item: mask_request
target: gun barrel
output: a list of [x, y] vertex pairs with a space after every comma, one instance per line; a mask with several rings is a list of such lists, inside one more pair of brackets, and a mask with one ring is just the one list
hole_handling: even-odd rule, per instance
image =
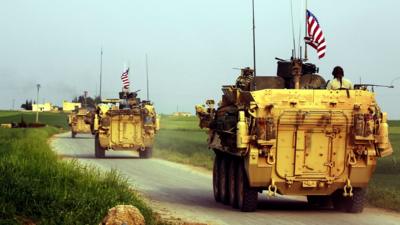
[[394, 85], [387, 85], [371, 84], [356, 84], [353, 86], [358, 87], [383, 87], [390, 88], [394, 88]]

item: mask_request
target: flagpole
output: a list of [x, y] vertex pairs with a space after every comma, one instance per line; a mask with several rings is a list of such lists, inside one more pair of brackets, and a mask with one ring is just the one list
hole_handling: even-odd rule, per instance
[[[308, 0], [305, 0], [305, 35], [308, 39], [307, 23], [307, 14], [308, 4]], [[304, 61], [307, 61], [308, 59], [308, 55], [307, 46], [308, 48], [306, 41], [305, 42], [305, 47], [304, 45], [305, 51], [305, 56]]]

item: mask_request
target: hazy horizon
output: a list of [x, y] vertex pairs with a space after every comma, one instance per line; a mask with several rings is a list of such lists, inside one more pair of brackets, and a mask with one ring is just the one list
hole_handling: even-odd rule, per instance
[[[91, 97], [99, 92], [100, 49], [103, 48], [103, 98], [116, 98], [121, 88], [120, 76], [125, 65], [130, 66], [131, 91], [141, 89], [139, 95], [144, 99], [146, 95], [145, 54], [149, 58], [150, 97], [159, 113], [170, 113], [177, 110], [193, 112], [195, 104], [203, 103], [207, 98], [220, 99], [222, 85], [234, 83], [239, 71], [231, 68], [252, 66], [251, 1], [225, 0], [180, 1], [176, 0], [164, 1], [149, 0], [145, 1], [81, 1], [77, 0], [65, 1], [44, 0], [32, 1], [14, 0], [0, 3], [2, 35], [0, 46], [0, 94], [2, 98], [0, 109], [10, 109], [14, 98], [16, 108], [29, 99], [36, 100], [36, 83], [41, 83], [40, 101], [49, 101], [56, 105], [61, 105], [63, 100], [69, 100], [87, 90]], [[308, 0], [309, 8], [318, 18], [327, 39], [327, 53], [324, 59], [318, 60], [315, 51], [309, 50], [310, 60], [320, 68], [320, 73], [326, 80], [330, 79], [333, 66], [340, 65], [344, 68], [346, 77], [357, 84], [361, 78], [364, 83], [388, 84], [400, 74], [395, 70], [400, 49], [400, 32], [394, 27], [400, 16], [397, 11], [400, 2], [392, 0], [366, 2], [360, 0], [318, 1]], [[276, 75], [276, 57], [289, 58], [293, 46], [290, 10], [290, 1], [256, 1], [257, 70], [259, 75]], [[376, 88], [378, 102], [384, 111], [388, 112], [391, 119], [400, 119], [396, 96], [400, 96], [400, 88], [393, 89]], [[302, 16], [304, 9], [298, 0], [294, 7], [295, 31], [303, 31]], [[400, 87], [400, 79], [393, 84]]]

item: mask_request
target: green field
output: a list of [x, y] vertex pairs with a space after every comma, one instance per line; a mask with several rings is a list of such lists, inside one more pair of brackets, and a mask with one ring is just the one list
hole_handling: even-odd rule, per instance
[[[41, 121], [61, 128], [52, 127], [28, 129], [8, 129], [0, 128], [0, 224], [23, 224], [25, 220], [32, 221], [38, 224], [98, 224], [105, 215], [108, 209], [119, 204], [130, 204], [138, 207], [144, 216], [147, 224], [159, 224], [153, 212], [129, 186], [125, 179], [120, 176], [116, 171], [105, 173], [100, 172], [96, 169], [83, 166], [74, 161], [59, 160], [57, 156], [50, 148], [46, 142], [51, 135], [64, 131], [66, 127], [66, 115], [59, 113], [41, 113]], [[4, 112], [0, 113], [0, 123], [11, 122], [21, 118], [19, 112]], [[28, 122], [34, 118], [34, 113], [23, 113], [24, 119]]]
[[[20, 111], [22, 112], [10, 111], [0, 111], [0, 123], [9, 123], [14, 122], [19, 123], [22, 119], [27, 123], [31, 123], [35, 122], [36, 117], [36, 113], [29, 112], [25, 111], [26, 112]], [[61, 113], [49, 112], [43, 112], [39, 113], [39, 122], [45, 123], [51, 126], [57, 127], [59, 128], [68, 129], [67, 114], [60, 112]]]
[[[206, 142], [207, 138], [206, 131], [198, 129], [198, 119], [195, 117], [184, 118], [180, 117], [164, 116], [161, 119], [161, 129], [157, 135], [154, 155], [158, 157], [182, 163], [204, 167], [208, 169], [212, 169], [212, 162], [214, 155], [212, 151], [208, 149]], [[400, 121], [392, 121], [390, 124], [390, 137], [394, 150], [394, 154], [389, 157], [379, 159], [377, 169], [369, 186], [368, 195], [369, 203], [376, 206], [400, 211], [400, 152], [398, 151], [400, 147]]]
[[214, 154], [207, 146], [207, 135], [205, 131], [198, 128], [198, 120], [194, 117], [181, 117], [163, 116], [160, 122], [161, 128], [156, 138], [154, 156], [172, 161], [203, 167], [211, 169], [214, 156]]

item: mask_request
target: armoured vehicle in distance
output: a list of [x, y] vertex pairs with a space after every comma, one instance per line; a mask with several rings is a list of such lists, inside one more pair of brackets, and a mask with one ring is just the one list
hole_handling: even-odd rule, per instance
[[71, 138], [75, 138], [78, 133], [91, 133], [91, 124], [92, 120], [93, 112], [86, 108], [77, 108], [68, 115], [68, 123], [71, 129]]
[[154, 137], [159, 128], [159, 122], [154, 107], [150, 101], [141, 101], [136, 92], [119, 92], [119, 99], [115, 99], [107, 100], [97, 106], [96, 114], [93, 119], [93, 132], [95, 135], [95, 156], [99, 158], [105, 157], [105, 151], [109, 149], [115, 150], [136, 151], [139, 153], [140, 158], [150, 158], [152, 155], [152, 150]]
[[316, 74], [318, 70], [315, 65], [294, 59], [289, 61], [279, 60], [277, 76], [255, 76], [250, 68], [244, 68], [235, 85], [222, 86], [223, 96], [216, 110], [212, 99], [207, 101], [208, 108], [201, 104], [196, 106], [197, 115], [200, 119], [200, 127], [208, 130], [208, 145], [215, 153], [213, 173], [213, 189], [215, 200], [230, 205], [243, 211], [256, 211], [258, 194], [267, 189], [269, 195], [297, 195], [306, 196], [310, 204], [322, 206], [328, 204], [339, 210], [355, 213], [363, 212], [364, 198], [369, 181], [375, 169], [378, 158], [390, 155], [393, 151], [388, 136], [387, 114], [380, 109], [375, 99], [375, 94], [362, 85], [356, 85], [354, 90], [325, 90], [326, 82], [322, 77]]

